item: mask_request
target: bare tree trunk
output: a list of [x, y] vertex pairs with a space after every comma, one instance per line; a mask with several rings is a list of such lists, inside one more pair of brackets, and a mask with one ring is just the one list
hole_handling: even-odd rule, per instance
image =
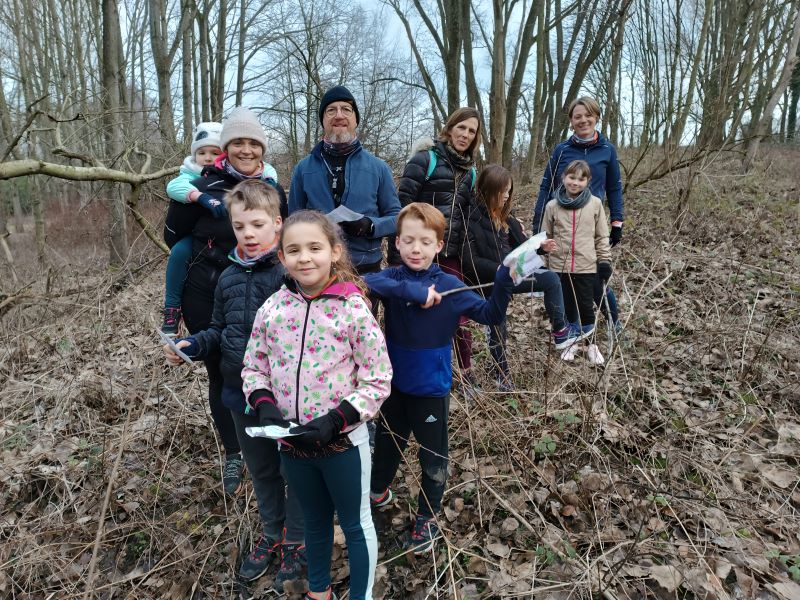
[[239, 25], [239, 31], [237, 55], [237, 73], [235, 99], [235, 106], [241, 106], [244, 90], [245, 47], [246, 41], [246, 12], [247, 2], [243, 0], [240, 2]]
[[603, 121], [603, 129], [613, 145], [618, 145], [619, 114], [619, 100], [616, 95], [617, 82], [619, 75], [619, 70], [624, 42], [624, 30], [628, 15], [627, 6], [619, 10], [615, 28], [614, 39], [611, 54], [611, 62], [609, 71], [608, 88], [608, 95], [605, 110], [605, 117]]
[[218, 121], [222, 120], [224, 101], [225, 78], [226, 56], [225, 49], [227, 34], [226, 24], [228, 4], [228, 0], [217, 0], [218, 11], [217, 32], [215, 55], [215, 72], [211, 92], [211, 111], [213, 120]]
[[789, 84], [795, 65], [798, 61], [797, 52], [800, 41], [800, 11], [795, 8], [792, 31], [789, 47], [781, 75], [765, 107], [760, 119], [755, 125], [752, 137], [748, 143], [746, 154], [743, 164], [743, 168], [746, 173], [750, 170], [757, 155], [762, 138], [768, 134], [770, 129], [774, 111], [780, 98]]
[[192, 100], [193, 96], [192, 77], [192, 44], [193, 28], [190, 26], [191, 22], [184, 28], [182, 36], [181, 65], [182, 99], [182, 117], [183, 139], [184, 143], [188, 143], [191, 139], [193, 128], [193, 113]]
[[[120, 33], [119, 17], [115, 0], [102, 0], [103, 24], [102, 68], [103, 91], [102, 100], [104, 113], [103, 117], [108, 157], [114, 159], [122, 153], [123, 145], [118, 116], [120, 106], [119, 89], [119, 81], [121, 61], [118, 53], [119, 49], [118, 40]], [[126, 216], [126, 206], [118, 186], [111, 187], [109, 235], [110, 263], [112, 267], [121, 267], [127, 259], [129, 250], [127, 237]]]

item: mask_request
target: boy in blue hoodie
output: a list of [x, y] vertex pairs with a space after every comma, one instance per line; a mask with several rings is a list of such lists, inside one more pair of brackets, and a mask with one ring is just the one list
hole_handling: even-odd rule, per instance
[[493, 292], [488, 300], [469, 290], [441, 296], [445, 292], [465, 286], [461, 280], [442, 271], [433, 261], [443, 245], [445, 221], [441, 212], [430, 204], [410, 203], [398, 215], [396, 245], [404, 265], [363, 276], [367, 286], [384, 302], [386, 341], [394, 372], [391, 394], [381, 408], [382, 417], [377, 430], [371, 480], [371, 501], [375, 507], [387, 505], [392, 499], [391, 485], [412, 431], [420, 447], [419, 458], [422, 469], [422, 481], [416, 518], [407, 546], [417, 555], [430, 551], [439, 532], [435, 516], [440, 508], [447, 475], [449, 394], [452, 380], [452, 343], [461, 315], [485, 325], [495, 325], [503, 320], [514, 289], [507, 267], [501, 265], [496, 274]]

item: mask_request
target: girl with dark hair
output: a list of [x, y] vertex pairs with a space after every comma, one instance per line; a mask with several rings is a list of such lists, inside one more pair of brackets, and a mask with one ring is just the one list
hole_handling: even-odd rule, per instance
[[[462, 255], [462, 268], [466, 282], [475, 285], [493, 282], [498, 268], [507, 254], [528, 239], [520, 222], [512, 213], [513, 201], [513, 181], [509, 171], [499, 165], [490, 165], [483, 169], [477, 179], [475, 193], [475, 201], [468, 219], [466, 241]], [[553, 342], [558, 350], [574, 342], [577, 336], [569, 327], [564, 315], [564, 304], [560, 281], [557, 275], [551, 271], [543, 270], [536, 273], [533, 280], [520, 283], [514, 289], [515, 294], [544, 292], [545, 309], [551, 322]], [[505, 320], [498, 325], [490, 326], [489, 348], [493, 361], [493, 369], [499, 389], [509, 391], [514, 389], [506, 356], [507, 325]], [[492, 287], [479, 289], [484, 298], [491, 296]]]

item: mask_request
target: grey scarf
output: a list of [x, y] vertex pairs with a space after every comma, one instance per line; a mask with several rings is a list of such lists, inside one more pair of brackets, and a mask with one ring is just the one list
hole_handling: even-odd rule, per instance
[[577, 196], [574, 198], [569, 197], [563, 185], [556, 190], [556, 199], [559, 205], [568, 209], [577, 210], [585, 206], [589, 201], [592, 196], [591, 190], [588, 186]]

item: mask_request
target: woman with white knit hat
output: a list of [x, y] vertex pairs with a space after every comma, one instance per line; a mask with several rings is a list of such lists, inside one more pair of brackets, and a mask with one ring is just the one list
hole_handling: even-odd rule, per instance
[[[223, 151], [211, 165], [204, 168], [201, 176], [190, 182], [196, 189], [195, 201], [190, 203], [170, 202], [163, 235], [169, 245], [187, 236], [192, 237], [192, 255], [185, 283], [181, 306], [183, 319], [190, 334], [207, 329], [211, 323], [216, 283], [221, 273], [230, 263], [228, 256], [237, 244], [234, 232], [223, 203], [225, 194], [244, 179], [260, 179], [277, 188], [281, 201], [281, 215], [286, 216], [286, 194], [278, 182], [274, 168], [263, 161], [266, 145], [266, 136], [257, 116], [246, 107], [235, 107], [223, 122], [218, 142]], [[223, 482], [225, 492], [234, 495], [240, 490], [244, 465], [231, 412], [235, 410], [244, 411], [244, 406], [227, 406], [222, 395], [222, 379], [219, 354], [204, 360], [209, 379], [209, 400], [212, 416], [226, 454]]]

